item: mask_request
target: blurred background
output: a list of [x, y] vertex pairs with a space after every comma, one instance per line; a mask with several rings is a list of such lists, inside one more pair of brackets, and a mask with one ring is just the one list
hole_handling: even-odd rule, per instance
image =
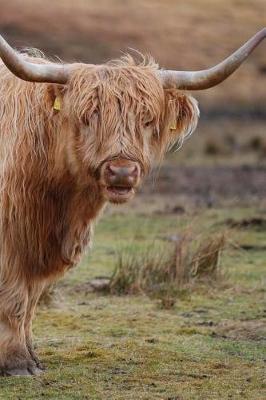
[[[185, 1], [169, 0], [75, 0], [63, 0], [47, 3], [41, 0], [1, 0], [0, 31], [11, 44], [17, 48], [34, 47], [42, 49], [48, 57], [59, 57], [66, 61], [82, 61], [90, 63], [101, 63], [118, 56], [132, 48], [153, 56], [161, 67], [180, 69], [202, 69], [216, 64], [249, 39], [253, 34], [264, 26], [266, 21], [266, 0], [189, 0]], [[193, 93], [200, 103], [201, 117], [198, 130], [179, 152], [169, 155], [162, 168], [162, 173], [151, 179], [152, 183], [145, 186], [145, 193], [156, 192], [170, 194], [188, 195], [190, 200], [210, 205], [222, 196], [222, 200], [260, 200], [266, 195], [262, 183], [266, 181], [265, 171], [263, 167], [266, 154], [266, 134], [265, 130], [266, 110], [266, 66], [265, 47], [263, 43], [239, 70], [223, 84], [210, 90]], [[180, 166], [177, 174], [176, 165]]]

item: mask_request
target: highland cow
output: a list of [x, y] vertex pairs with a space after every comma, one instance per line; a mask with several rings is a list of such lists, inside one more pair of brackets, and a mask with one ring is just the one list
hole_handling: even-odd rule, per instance
[[160, 70], [152, 60], [144, 61], [137, 65], [129, 55], [118, 61], [100, 65], [72, 64], [68, 65], [52, 63], [45, 59], [17, 53], [0, 36], [0, 54], [3, 62], [0, 66], [0, 248], [0, 374], [4, 376], [40, 374], [42, 367], [33, 349], [31, 327], [36, 304], [45, 286], [56, 280], [68, 269], [77, 264], [86, 246], [90, 243], [94, 221], [107, 202], [124, 203], [132, 197], [153, 163], [159, 161], [170, 146], [180, 142], [195, 129], [199, 115], [197, 102], [184, 91], [205, 89], [217, 85], [235, 71], [251, 52], [266, 36], [266, 29], [263, 29], [232, 55], [216, 66], [207, 70], [191, 72]]

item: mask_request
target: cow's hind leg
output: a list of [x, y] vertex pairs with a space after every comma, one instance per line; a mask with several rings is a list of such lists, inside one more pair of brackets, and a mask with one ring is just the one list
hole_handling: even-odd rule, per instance
[[28, 289], [24, 280], [19, 277], [14, 277], [5, 279], [2, 275], [0, 283], [0, 376], [27, 375], [35, 375], [41, 372], [32, 359], [28, 350], [26, 342], [25, 329], [25, 324], [28, 302]]
[[40, 297], [45, 286], [45, 282], [32, 282], [29, 287], [28, 301], [25, 322], [25, 331], [26, 343], [28, 351], [32, 359], [35, 363], [37, 368], [44, 370], [44, 367], [35, 352], [34, 349], [32, 337], [32, 322], [37, 304]]

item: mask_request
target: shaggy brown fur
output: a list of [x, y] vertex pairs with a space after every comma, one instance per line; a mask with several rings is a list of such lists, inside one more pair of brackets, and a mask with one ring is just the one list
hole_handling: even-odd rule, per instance
[[[177, 91], [164, 91], [156, 72], [158, 67], [151, 61], [136, 65], [130, 56], [116, 62], [99, 66], [74, 64], [69, 82], [67, 86], [23, 82], [15, 77], [1, 64], [0, 69], [0, 257], [0, 371], [1, 375], [38, 374], [41, 367], [32, 347], [31, 324], [36, 304], [44, 286], [53, 281], [78, 262], [83, 251], [90, 241], [94, 222], [107, 200], [103, 192], [100, 176], [102, 167], [107, 160], [133, 160], [140, 166], [141, 178], [148, 172], [153, 160], [161, 159], [167, 149], [193, 131], [197, 123], [198, 113], [197, 103], [193, 98]], [[54, 97], [60, 98], [61, 111], [53, 110]], [[48, 62], [36, 58], [34, 62]]]

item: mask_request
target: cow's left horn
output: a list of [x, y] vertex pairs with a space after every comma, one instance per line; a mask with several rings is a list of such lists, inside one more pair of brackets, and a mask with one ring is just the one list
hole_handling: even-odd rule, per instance
[[184, 71], [164, 70], [160, 70], [159, 74], [163, 84], [164, 88], [174, 88], [186, 90], [198, 90], [207, 89], [219, 84], [232, 74], [258, 45], [262, 40], [266, 38], [266, 28], [265, 28], [258, 32], [248, 41], [244, 45], [223, 61], [215, 66], [209, 69], [198, 71]]
[[3, 61], [7, 67], [13, 74], [22, 79], [27, 81], [36, 82], [56, 83], [65, 84], [68, 79], [68, 71], [67, 67], [63, 65], [50, 63], [51, 64], [38, 64], [32, 63], [26, 60], [24, 56], [18, 53], [5, 41], [0, 34], [0, 55]]

